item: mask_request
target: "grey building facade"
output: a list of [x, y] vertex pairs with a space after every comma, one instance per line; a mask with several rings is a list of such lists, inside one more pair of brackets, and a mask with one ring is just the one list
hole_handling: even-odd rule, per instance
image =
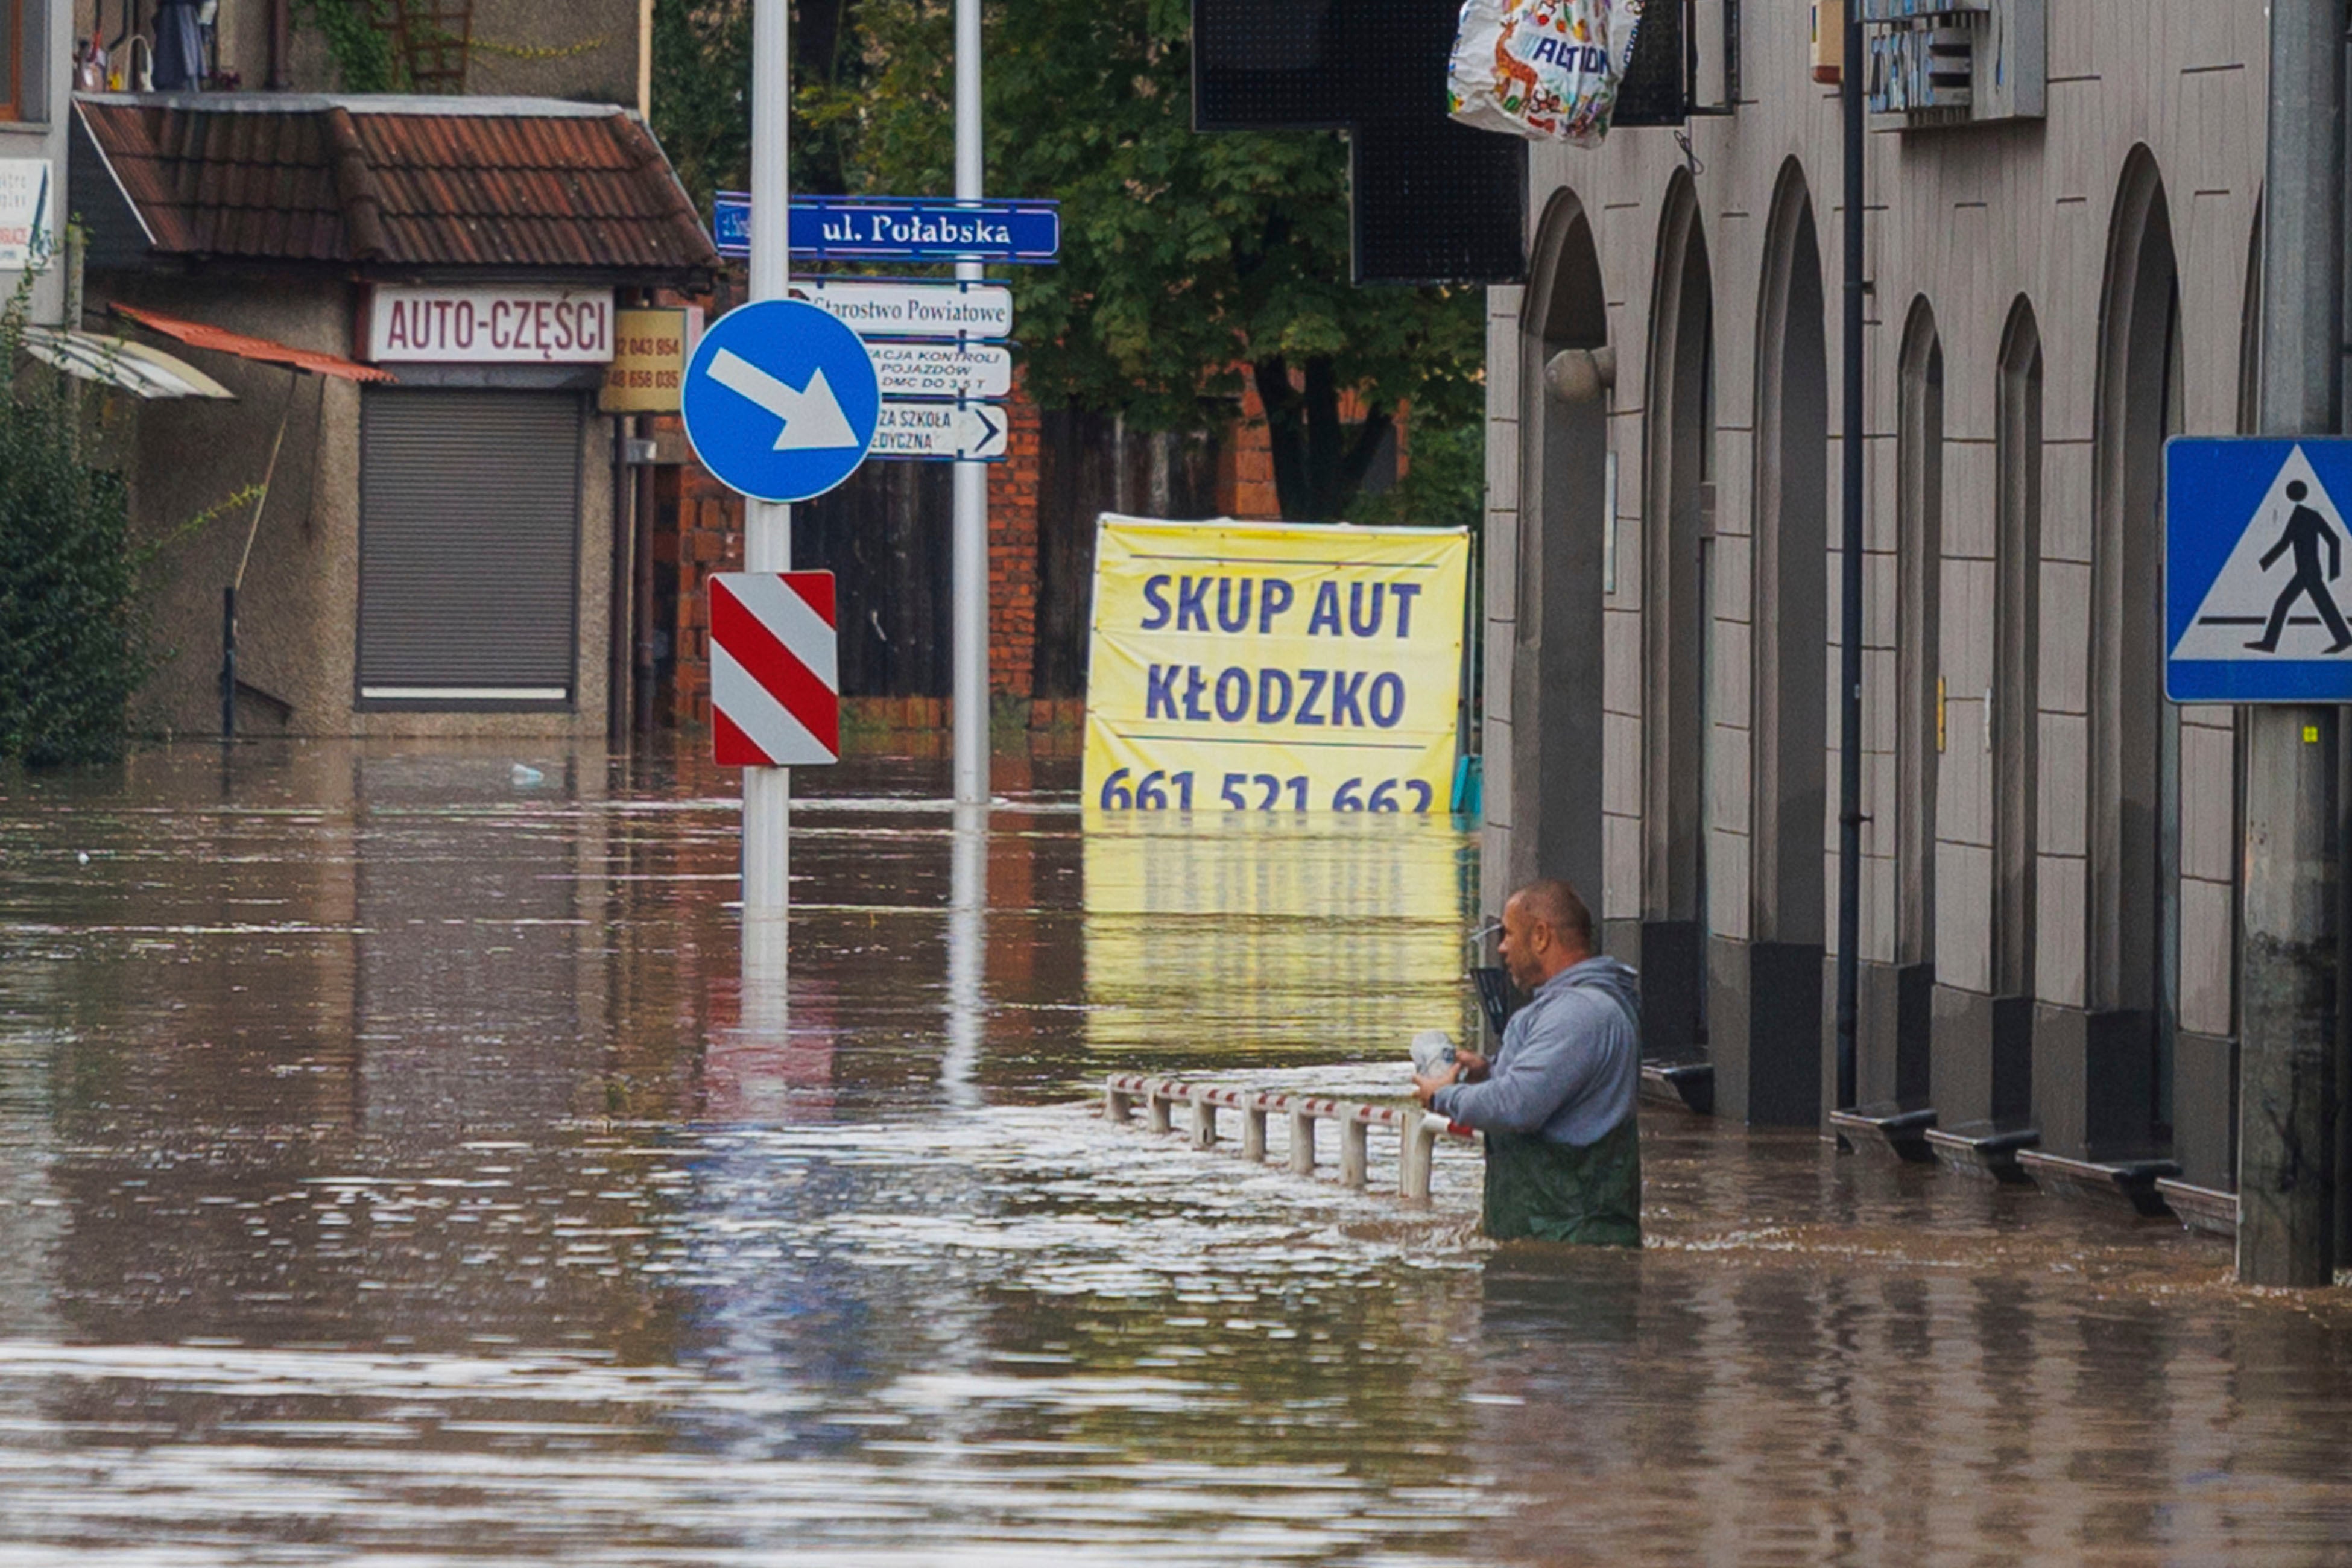
[[[2043, 113], [1965, 126], [1874, 116], [1866, 185], [1866, 558], [1860, 1100], [1932, 1105], [1944, 1125], [2000, 1119], [2034, 1125], [2045, 1148], [2071, 1156], [2168, 1143], [2191, 1182], [2232, 1184], [2242, 747], [2232, 710], [2171, 706], [2162, 699], [2162, 442], [2248, 427], [2264, 118], [2264, 8], [2161, 0], [2074, 0], [2048, 5]], [[1608, 946], [1643, 969], [1648, 1056], [1711, 1062], [1718, 1112], [1761, 1123], [1818, 1124], [1835, 1092], [1839, 576], [1840, 101], [1814, 79], [1805, 6], [1748, 5], [1731, 112], [1691, 121], [1687, 149], [1665, 132], [1618, 132], [1596, 152], [1539, 145], [1530, 162], [1529, 282], [1489, 292], [1486, 885], [1489, 900], [1540, 869], [1595, 890]]]

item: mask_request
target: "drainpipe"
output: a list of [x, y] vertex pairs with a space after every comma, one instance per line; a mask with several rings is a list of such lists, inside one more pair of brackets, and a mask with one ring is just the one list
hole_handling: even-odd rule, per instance
[[290, 52], [290, 0], [269, 0], [268, 57], [266, 87], [268, 91], [282, 92], [289, 89], [287, 66]]
[[1843, 0], [1852, 6], [1843, 29], [1842, 105], [1843, 119], [1843, 263], [1841, 600], [1842, 623], [1839, 915], [1836, 984], [1836, 1108], [1853, 1109], [1857, 1100], [1858, 958], [1862, 862], [1864, 534], [1864, 327], [1865, 290], [1864, 243], [1864, 162], [1865, 132], [1862, 0]]
[[[654, 532], [657, 518], [656, 471], [648, 453], [641, 451], [635, 476], [636, 499], [633, 530], [635, 542], [635, 714], [636, 732], [641, 742], [651, 742], [656, 730], [655, 584], [655, 555]], [[641, 416], [637, 422], [644, 445], [650, 446], [655, 423], [650, 417]]]
[[[2335, 1264], [2335, 1054], [2336, 1047], [2336, 709], [2315, 706], [2249, 706], [2241, 996], [2238, 1274], [2245, 1284], [2306, 1287], [2330, 1284]], [[2271, 436], [2313, 435], [2340, 429], [2337, 374], [2343, 321], [2346, 37], [2345, 0], [2271, 0], [2266, 190], [2263, 208], [2260, 431]]]
[[610, 416], [611, 464], [610, 546], [606, 664], [607, 668], [607, 745], [615, 753], [627, 752], [630, 735], [631, 658], [630, 616], [634, 601], [631, 580], [635, 554], [631, 535], [630, 502], [634, 492], [629, 470], [630, 417], [617, 413]]

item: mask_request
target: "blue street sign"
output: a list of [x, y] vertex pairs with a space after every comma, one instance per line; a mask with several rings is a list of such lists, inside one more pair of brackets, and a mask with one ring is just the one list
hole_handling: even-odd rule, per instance
[[2352, 703], [2352, 631], [2345, 609], [2352, 600], [2352, 534], [2346, 508], [2352, 507], [2352, 438], [2175, 437], [2166, 447], [2166, 691], [2174, 702]]
[[[793, 256], [820, 258], [1045, 264], [1056, 259], [1060, 236], [1058, 204], [1052, 201], [960, 201], [947, 198], [797, 197], [791, 204], [788, 243]], [[714, 201], [713, 231], [716, 247], [722, 256], [749, 255], [751, 199], [745, 193], [719, 192]]]
[[688, 365], [681, 395], [686, 432], [698, 459], [719, 480], [750, 498], [776, 502], [804, 500], [836, 488], [860, 465], [872, 443], [880, 416], [879, 378], [864, 343], [853, 331], [823, 310], [798, 300], [772, 300], [738, 307], [709, 325]]

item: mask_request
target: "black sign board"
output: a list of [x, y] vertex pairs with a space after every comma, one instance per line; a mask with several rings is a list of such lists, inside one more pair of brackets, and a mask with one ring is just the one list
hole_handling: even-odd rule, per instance
[[[1524, 280], [1525, 142], [1462, 126], [1447, 117], [1446, 68], [1459, 16], [1459, 0], [1193, 0], [1194, 123], [1196, 131], [1345, 130], [1350, 133], [1355, 279], [1360, 283], [1511, 283]], [[1680, 125], [1688, 112], [1691, 68], [1685, 0], [1649, 0], [1613, 119], [1617, 126]]]

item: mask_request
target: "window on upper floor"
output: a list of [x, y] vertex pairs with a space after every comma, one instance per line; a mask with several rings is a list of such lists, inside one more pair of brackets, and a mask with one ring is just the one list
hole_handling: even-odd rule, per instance
[[51, 110], [47, 45], [54, 36], [50, 29], [50, 0], [0, 0], [0, 121], [47, 121]]
[[25, 118], [24, 76], [26, 72], [24, 8], [40, 0], [0, 0], [0, 121], [16, 121]]

